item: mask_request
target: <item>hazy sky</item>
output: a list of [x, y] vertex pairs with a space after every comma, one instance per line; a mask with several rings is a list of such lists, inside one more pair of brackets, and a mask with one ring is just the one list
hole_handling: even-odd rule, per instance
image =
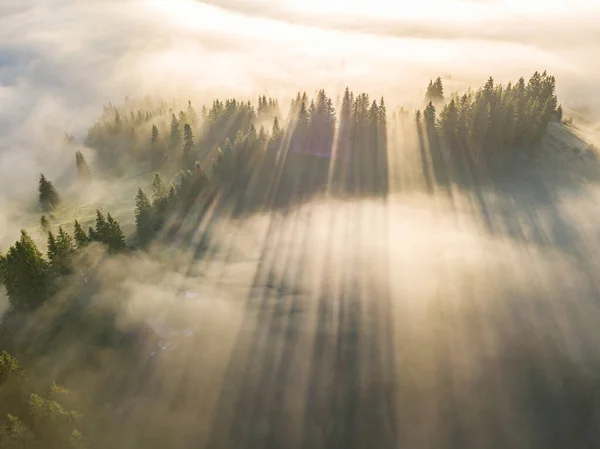
[[[420, 95], [430, 77], [440, 75], [452, 77], [448, 88], [463, 88], [468, 84], [481, 84], [489, 74], [503, 81], [544, 68], [557, 75], [562, 99], [568, 103], [596, 103], [599, 97], [593, 89], [597, 82], [597, 48], [600, 37], [600, 2], [593, 0], [481, 0], [477, 1], [423, 0], [413, 2], [376, 0], [216, 0], [206, 1], [184, 0], [0, 0], [0, 194], [43, 169], [51, 172], [57, 163], [54, 139], [66, 129], [80, 138], [107, 101], [119, 102], [127, 95], [159, 94], [198, 98], [216, 95], [254, 95], [258, 92], [289, 97], [299, 89], [313, 90], [321, 87], [340, 91], [345, 85], [377, 95], [388, 94], [396, 104], [417, 87]], [[25, 167], [15, 171], [15, 163]]]

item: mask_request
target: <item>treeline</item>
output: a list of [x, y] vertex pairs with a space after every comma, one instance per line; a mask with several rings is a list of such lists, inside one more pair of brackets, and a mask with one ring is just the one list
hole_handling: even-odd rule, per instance
[[[562, 107], [558, 105], [556, 94], [556, 81], [554, 77], [544, 73], [535, 72], [527, 82], [521, 77], [516, 83], [498, 84], [490, 77], [484, 86], [476, 91], [452, 96], [449, 101], [440, 106], [443, 96], [443, 87], [439, 79], [430, 84], [427, 93], [428, 103], [423, 112], [417, 110], [416, 119], [420, 130], [426, 133], [431, 151], [446, 152], [448, 159], [444, 162], [449, 165], [458, 165], [466, 158], [481, 164], [491, 163], [499, 158], [505, 158], [520, 152], [532, 152], [546, 134], [548, 123], [553, 120], [562, 121]], [[438, 115], [436, 104], [440, 110]]]
[[[197, 113], [191, 102], [179, 112], [163, 104], [149, 111], [127, 111], [112, 107], [107, 109], [102, 119], [90, 129], [86, 144], [98, 149], [99, 160], [148, 162], [151, 169], [172, 174], [182, 169], [194, 171], [199, 164], [208, 176], [213, 170], [215, 162], [233, 150], [237, 158], [254, 164], [252, 169], [260, 171], [263, 166], [277, 171], [275, 160], [279, 163], [291, 153], [322, 157], [321, 162], [305, 162], [306, 158], [288, 157], [301, 167], [309, 166], [319, 172], [327, 172], [330, 179], [317, 181], [318, 175], [311, 182], [331, 185], [334, 193], [385, 194], [387, 190], [387, 137], [389, 125], [384, 97], [374, 101], [365, 93], [354, 94], [348, 88], [336, 106], [323, 89], [312, 98], [300, 92], [292, 101], [284, 121], [277, 99], [259, 96], [257, 109], [251, 102], [234, 99], [217, 100]], [[506, 85], [496, 84], [492, 78], [478, 90], [446, 97], [441, 77], [429, 82], [425, 97], [426, 107], [413, 113], [403, 110], [393, 115], [402, 121], [413, 115], [429, 151], [433, 152], [432, 159], [448, 167], [472, 164], [490, 164], [497, 158], [529, 150], [541, 141], [551, 120], [562, 120], [562, 109], [558, 104], [555, 91], [556, 79], [546, 73], [535, 72], [527, 82], [524, 78]], [[280, 182], [295, 183], [288, 177], [299, 169], [278, 167], [284, 173]], [[249, 153], [243, 156], [237, 153], [242, 146], [250, 148]]]
[[106, 216], [97, 210], [95, 227], [89, 227], [87, 233], [78, 221], [74, 221], [74, 236], [70, 235], [60, 226], [56, 235], [50, 230], [47, 234], [47, 245], [46, 258], [26, 231], [22, 229], [20, 238], [4, 255], [0, 252], [0, 281], [5, 287], [11, 307], [16, 310], [25, 311], [30, 311], [40, 306], [53, 296], [61, 288], [61, 278], [74, 273], [75, 269], [74, 263], [77, 252], [92, 242], [96, 242], [106, 245], [109, 251], [114, 253], [123, 251], [127, 248], [124, 234], [119, 224], [108, 212]]

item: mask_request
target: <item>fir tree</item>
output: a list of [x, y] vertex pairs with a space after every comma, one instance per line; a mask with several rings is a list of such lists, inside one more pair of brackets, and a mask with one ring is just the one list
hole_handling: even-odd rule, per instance
[[52, 279], [47, 262], [42, 258], [42, 254], [25, 230], [21, 230], [21, 239], [13, 245], [2, 259], [2, 267], [3, 281], [8, 294], [10, 303], [15, 309], [24, 310], [34, 309], [48, 299], [50, 292], [49, 286]]
[[175, 115], [176, 114], [172, 114], [171, 126], [170, 127], [169, 146], [169, 150], [173, 150], [179, 147], [181, 140], [181, 131], [180, 124], [177, 119]]
[[91, 178], [91, 173], [88, 165], [81, 151], [76, 151], [76, 165], [79, 179], [85, 182], [89, 181]]
[[150, 146], [151, 154], [151, 161], [152, 167], [157, 168], [160, 164], [163, 159], [164, 155], [164, 145], [161, 138], [158, 128], [153, 124], [152, 130]]
[[109, 239], [109, 229], [105, 218], [103, 214], [98, 210], [96, 212], [96, 219], [94, 232], [89, 234], [96, 241], [107, 244]]
[[167, 197], [168, 193], [167, 187], [162, 180], [159, 174], [157, 172], [154, 176], [151, 189], [152, 189], [152, 194], [153, 204], [162, 199]]
[[56, 237], [50, 231], [48, 234], [48, 251], [47, 253], [51, 268], [57, 273], [61, 275], [69, 274], [72, 270], [72, 259], [75, 249], [72, 237], [64, 231], [62, 227], [59, 227], [59, 231]]
[[125, 237], [123, 232], [118, 222], [113, 219], [109, 212], [107, 213], [106, 220], [108, 232], [108, 238], [106, 243], [111, 250], [116, 251], [122, 251], [126, 248]]
[[194, 145], [194, 137], [191, 126], [189, 124], [185, 124], [184, 129], [184, 140], [183, 151], [184, 163], [190, 163], [192, 156], [192, 152]]
[[56, 190], [50, 181], [42, 174], [40, 176], [38, 189], [39, 195], [39, 200], [42, 210], [46, 211], [50, 211], [60, 204], [60, 198]]
[[436, 109], [432, 102], [430, 101], [424, 110], [423, 117], [428, 130], [433, 130], [434, 128], [436, 117]]
[[135, 210], [136, 232], [140, 246], [144, 247], [152, 240], [154, 233], [153, 211], [152, 206], [148, 198], [142, 190], [138, 188], [138, 192], [135, 199], [136, 205]]
[[280, 134], [280, 130], [279, 121], [277, 117], [274, 117], [273, 121], [272, 132], [272, 137], [275, 138]]
[[75, 220], [74, 227], [74, 234], [75, 242], [77, 246], [78, 249], [82, 249], [84, 247], [89, 243], [90, 239], [83, 228], [77, 220]]

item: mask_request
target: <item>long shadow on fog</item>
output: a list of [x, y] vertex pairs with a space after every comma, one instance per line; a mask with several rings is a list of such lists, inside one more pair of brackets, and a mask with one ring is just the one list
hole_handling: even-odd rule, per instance
[[[402, 323], [392, 322], [387, 260], [382, 263], [384, 275], [371, 280], [361, 256], [360, 245], [330, 274], [336, 239], [350, 239], [360, 234], [361, 208], [346, 211], [343, 227], [319, 224], [338, 233], [322, 251], [324, 272], [319, 275], [317, 294], [304, 294], [294, 281], [310, 276], [308, 267], [317, 260], [311, 240], [311, 212], [291, 207], [285, 215], [272, 214], [259, 265], [246, 304], [247, 323], [238, 336], [216, 408], [207, 448], [342, 448], [393, 447], [407, 442], [415, 447], [472, 448], [487, 447], [588, 447], [598, 436], [593, 424], [598, 408], [597, 388], [600, 384], [591, 367], [572, 360], [556, 322], [559, 315], [573, 326], [581, 319], [581, 307], [588, 308], [587, 324], [600, 324], [596, 307], [589, 302], [575, 305], [575, 311], [553, 301], [550, 306], [535, 296], [526, 298], [520, 293], [508, 291], [500, 305], [490, 306], [466, 290], [466, 305], [459, 310], [445, 310], [446, 320], [455, 325], [447, 336], [435, 335], [432, 351], [435, 375], [413, 390], [402, 384], [408, 373], [396, 371], [396, 366], [411, 366], [418, 357], [418, 340], [412, 340], [412, 347], [398, 360], [391, 327], [402, 328]], [[592, 274], [586, 267], [585, 246], [574, 224], [564, 217], [557, 203], [557, 192], [544, 178], [513, 172], [510, 177], [483, 186], [473, 182], [467, 190], [475, 197], [473, 214], [480, 217], [490, 235], [561, 250], [582, 269], [578, 294], [587, 299], [599, 297]], [[461, 379], [456, 346], [461, 342], [474, 342], [463, 351], [479, 350], [490, 333], [500, 337], [502, 346], [469, 381]], [[372, 216], [375, 232], [387, 233], [387, 219]], [[422, 416], [432, 400], [432, 416]], [[567, 337], [583, 341], [587, 335], [575, 334]], [[463, 326], [465, 314], [476, 317]], [[563, 288], [553, 300], [570, 292]], [[407, 346], [413, 337], [406, 331]], [[551, 339], [544, 332], [557, 332]], [[313, 313], [304, 313], [309, 304]]]
[[[356, 267], [358, 255], [343, 261], [342, 278], [337, 281], [338, 292], [330, 280], [332, 275], [329, 258], [334, 248], [323, 248], [323, 272], [320, 276], [318, 293], [312, 298], [287, 289], [285, 285], [310, 276], [306, 267], [318, 262], [309, 232], [314, 231], [310, 214], [296, 210], [286, 217], [273, 215], [248, 302], [247, 316], [253, 322], [238, 338], [225, 381], [227, 389], [223, 391], [214, 419], [215, 425], [208, 446], [228, 448], [263, 447], [267, 448], [286, 447], [312, 448], [365, 447], [373, 437], [379, 442], [392, 442], [393, 400], [390, 369], [393, 364], [389, 323], [380, 320], [378, 333], [368, 331], [368, 316], [376, 322], [376, 314], [389, 318], [390, 314], [374, 310], [373, 306], [386, 307], [390, 300], [383, 291], [379, 303], [372, 302], [366, 309], [362, 307]], [[348, 237], [356, 231], [356, 220], [346, 220], [346, 229], [340, 231]], [[377, 376], [389, 378], [385, 385], [376, 381]], [[313, 314], [298, 311], [306, 310], [308, 305], [313, 307]], [[380, 226], [387, 226], [384, 219]]]

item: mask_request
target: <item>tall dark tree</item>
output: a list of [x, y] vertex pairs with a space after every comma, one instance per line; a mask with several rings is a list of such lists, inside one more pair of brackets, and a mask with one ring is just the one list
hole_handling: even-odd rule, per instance
[[81, 225], [77, 220], [75, 220], [74, 227], [74, 238], [78, 249], [81, 249], [89, 244], [90, 239]]
[[90, 237], [95, 241], [107, 244], [109, 239], [110, 232], [107, 224], [105, 216], [98, 210], [96, 210], [96, 215], [95, 228], [91, 234], [90, 232]]
[[106, 220], [108, 231], [108, 241], [104, 243], [106, 243], [111, 250], [116, 251], [122, 251], [126, 249], [126, 245], [125, 238], [124, 234], [118, 222], [114, 220], [110, 213], [107, 213]]
[[10, 303], [15, 309], [26, 310], [33, 309], [45, 302], [50, 295], [50, 286], [52, 278], [48, 263], [42, 258], [42, 254], [25, 230], [21, 230], [21, 239], [16, 242], [0, 260], [3, 281], [8, 294]]
[[40, 176], [38, 189], [40, 205], [43, 211], [50, 211], [60, 204], [60, 198], [56, 190], [51, 182], [42, 174]]
[[427, 127], [430, 131], [434, 129], [436, 118], [436, 109], [432, 102], [430, 101], [427, 105], [424, 110], [423, 115], [424, 120]]
[[91, 179], [91, 172], [83, 154], [81, 151], [76, 151], [76, 164], [78, 176], [79, 180], [87, 182]]
[[183, 156], [184, 164], [188, 165], [193, 158], [193, 154], [192, 154], [194, 146], [194, 137], [191, 126], [186, 123], [184, 127], [184, 135]]
[[164, 142], [163, 142], [158, 129], [156, 125], [152, 125], [152, 131], [150, 145], [150, 154], [151, 164], [153, 168], [158, 168], [163, 160], [165, 153]]
[[135, 212], [136, 232], [140, 246], [145, 247], [152, 239], [154, 235], [155, 226], [152, 206], [148, 198], [142, 190], [138, 188], [138, 192], [135, 199], [136, 206], [135, 207]]
[[169, 150], [173, 151], [179, 147], [181, 140], [181, 130], [180, 123], [173, 112], [172, 116], [170, 128], [169, 143]]
[[58, 274], [63, 275], [69, 274], [72, 270], [72, 260], [75, 250], [72, 237], [60, 227], [56, 238], [51, 231], [48, 234], [48, 249], [47, 253], [51, 268]]

